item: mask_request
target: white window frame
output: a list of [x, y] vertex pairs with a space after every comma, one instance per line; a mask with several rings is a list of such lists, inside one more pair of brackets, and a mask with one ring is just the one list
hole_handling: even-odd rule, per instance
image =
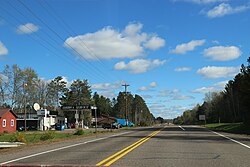
[[11, 119], [11, 127], [14, 127], [15, 123], [14, 119]]
[[2, 123], [2, 127], [6, 127], [7, 123], [6, 119], [3, 119]]

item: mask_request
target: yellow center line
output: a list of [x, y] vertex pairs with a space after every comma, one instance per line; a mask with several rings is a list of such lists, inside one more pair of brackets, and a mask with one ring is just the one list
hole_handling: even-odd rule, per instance
[[103, 166], [109, 166], [127, 154], [142, 144], [148, 140], [152, 137], [159, 133], [162, 129], [157, 131], [156, 131], [147, 136], [132, 144], [118, 152], [109, 157], [98, 163], [97, 162], [96, 166], [104, 165], [102, 164], [107, 163]]

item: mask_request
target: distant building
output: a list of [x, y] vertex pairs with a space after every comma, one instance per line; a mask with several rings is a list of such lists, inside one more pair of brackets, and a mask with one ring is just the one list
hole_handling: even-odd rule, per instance
[[[50, 111], [49, 111], [46, 109], [41, 109], [36, 112], [30, 113], [26, 113], [26, 125], [27, 130], [47, 130], [55, 128], [55, 125], [58, 124], [65, 124], [65, 117], [63, 117], [56, 115], [51, 115]], [[23, 113], [18, 113], [17, 116], [18, 116], [17, 121], [17, 129], [21, 130], [22, 129], [24, 128], [25, 120], [24, 118], [25, 114]]]
[[1, 108], [0, 111], [0, 134], [4, 132], [12, 133], [16, 131], [16, 121], [17, 117], [15, 113], [10, 109], [5, 108]]

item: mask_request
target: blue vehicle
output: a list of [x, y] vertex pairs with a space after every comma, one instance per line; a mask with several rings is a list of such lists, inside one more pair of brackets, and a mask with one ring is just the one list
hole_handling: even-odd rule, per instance
[[126, 126], [131, 127], [135, 126], [135, 124], [131, 122], [130, 122], [126, 119], [116, 119], [116, 122], [121, 125], [121, 126], [126, 127]]

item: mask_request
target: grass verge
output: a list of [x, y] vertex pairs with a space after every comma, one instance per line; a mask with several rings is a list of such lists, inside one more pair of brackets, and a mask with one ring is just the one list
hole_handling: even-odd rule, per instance
[[246, 134], [250, 135], [250, 131], [249, 127], [246, 126], [242, 123], [217, 123], [215, 124], [209, 124], [205, 125], [205, 127], [211, 130], [216, 131], [220, 131], [229, 133], [242, 134]]
[[[45, 132], [38, 131], [35, 131], [31, 132], [17, 132], [10, 134], [6, 133], [0, 134], [0, 142], [25, 142], [26, 144], [30, 144], [42, 142], [47, 141], [56, 141], [68, 139], [73, 138], [75, 138], [74, 132], [67, 133], [63, 133], [59, 131], [43, 131]], [[83, 136], [88, 136], [94, 133], [89, 131], [87, 132], [83, 132], [85, 133], [81, 135]]]

